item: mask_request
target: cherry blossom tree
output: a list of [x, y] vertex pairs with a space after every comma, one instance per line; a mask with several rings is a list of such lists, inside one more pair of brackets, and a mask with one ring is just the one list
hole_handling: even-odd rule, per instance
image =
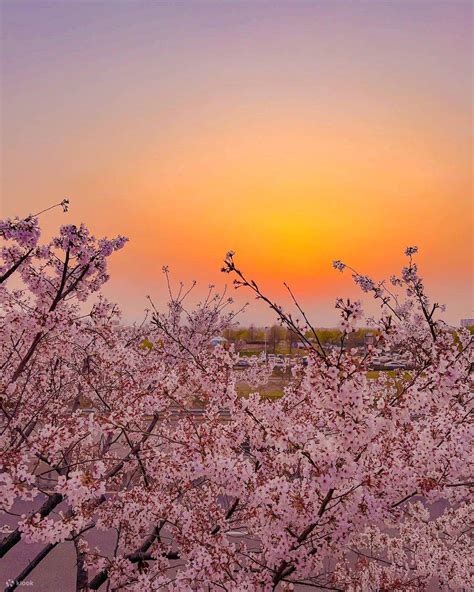
[[[282, 309], [236, 266], [233, 252], [228, 253], [222, 270], [234, 277], [234, 286], [248, 290], [274, 310], [276, 316], [308, 349], [308, 365], [292, 364], [292, 376], [281, 399], [272, 401], [258, 395], [274, 369], [264, 358], [255, 357], [247, 369], [236, 368], [238, 357], [233, 348], [209, 347], [209, 340], [236, 322], [230, 299], [210, 287], [207, 296], [191, 311], [187, 306], [189, 291], [182, 285], [174, 292], [165, 267], [170, 302], [165, 312], [152, 308], [142, 325], [118, 325], [119, 309], [99, 294], [107, 276], [107, 258], [126, 244], [123, 237], [96, 240], [85, 226], [63, 226], [55, 239], [41, 246], [38, 216], [0, 222], [0, 233], [5, 241], [1, 270], [0, 383], [0, 511], [11, 521], [19, 501], [28, 503], [32, 510], [5, 528], [0, 550], [2, 562], [17, 544], [40, 543], [44, 546], [6, 588], [14, 591], [58, 545], [73, 545], [76, 553], [77, 590], [220, 590], [239, 591], [301, 589], [361, 591], [447, 589], [458, 590], [474, 588], [470, 543], [472, 504], [472, 394], [470, 380], [471, 336], [464, 330], [453, 330], [438, 317], [443, 307], [429, 300], [415, 263], [416, 247], [407, 248], [408, 264], [391, 282], [376, 282], [336, 260], [335, 269], [352, 273], [357, 284], [381, 304], [380, 319], [364, 319], [361, 301], [337, 300], [342, 338], [339, 349], [326, 350], [294, 294], [295, 315]], [[395, 349], [411, 356], [410, 370], [368, 375], [371, 359], [379, 352]], [[374, 326], [377, 342], [363, 353], [345, 347], [349, 336], [363, 321]], [[113, 552], [91, 546], [89, 535], [94, 530], [106, 531], [113, 542]], [[253, 391], [248, 397], [239, 396], [238, 382], [250, 384]], [[17, 275], [18, 285], [8, 286]]]

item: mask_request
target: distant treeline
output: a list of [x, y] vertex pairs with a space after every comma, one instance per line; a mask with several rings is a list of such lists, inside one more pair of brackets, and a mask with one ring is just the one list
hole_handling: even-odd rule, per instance
[[[300, 340], [296, 334], [287, 328], [279, 325], [274, 325], [266, 329], [262, 327], [258, 327], [251, 325], [248, 327], [239, 327], [226, 330], [223, 335], [229, 342], [234, 343], [240, 342], [249, 344], [264, 343], [266, 341], [269, 351], [276, 351], [282, 344], [286, 344], [287, 348], [291, 350], [295, 347]], [[341, 331], [335, 328], [323, 328], [315, 330], [319, 340], [324, 345], [340, 345], [342, 335]], [[376, 330], [367, 328], [362, 328], [350, 334], [344, 345], [354, 347], [365, 345], [367, 334], [376, 334]], [[314, 336], [311, 331], [307, 331], [306, 336], [309, 340], [314, 340]]]

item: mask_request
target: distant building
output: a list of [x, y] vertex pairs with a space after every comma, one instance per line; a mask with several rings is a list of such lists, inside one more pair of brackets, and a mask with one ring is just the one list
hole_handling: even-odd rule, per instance
[[461, 321], [460, 323], [462, 328], [467, 328], [471, 326], [474, 326], [474, 318], [467, 318], [465, 319], [461, 319]]
[[226, 345], [228, 341], [226, 338], [219, 336], [215, 336], [210, 339], [210, 344], [212, 347], [221, 346], [225, 346], [225, 343]]
[[370, 346], [374, 346], [376, 343], [376, 337], [374, 333], [367, 333], [364, 337], [364, 344], [366, 347]]

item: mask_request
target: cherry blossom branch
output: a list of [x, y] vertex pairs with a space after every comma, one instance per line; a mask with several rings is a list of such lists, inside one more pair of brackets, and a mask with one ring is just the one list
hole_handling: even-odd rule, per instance
[[74, 538], [74, 544], [76, 555], [76, 564], [77, 568], [76, 577], [76, 592], [87, 592], [88, 588], [88, 571], [86, 565], [87, 555], [82, 547], [84, 543], [84, 538], [80, 535]]
[[[146, 432], [142, 438], [130, 451], [126, 456], [122, 459], [105, 475], [104, 480], [107, 481], [115, 476], [123, 467], [127, 459], [131, 456], [137, 453], [150, 436], [158, 421], [158, 415], [155, 415], [149, 425]], [[43, 504], [40, 509], [35, 512], [35, 514], [39, 513], [41, 520], [49, 515], [54, 509], [58, 505], [64, 500], [64, 496], [60, 494], [56, 493], [50, 496]], [[21, 539], [21, 530], [17, 528], [0, 542], [0, 558], [6, 555]]]
[[[290, 575], [296, 570], [295, 566], [290, 564], [288, 561], [284, 560], [280, 565], [273, 578], [273, 589], [275, 589], [279, 582]], [[321, 518], [325, 512], [330, 501], [334, 494], [335, 490], [331, 487], [328, 491], [318, 511], [318, 517]], [[311, 524], [298, 536], [297, 540], [299, 544], [304, 542], [318, 524], [317, 522]]]
[[[0, 544], [0, 558], [4, 557], [21, 539], [21, 532], [19, 528], [16, 528], [13, 532], [6, 536]], [[35, 513], [40, 515], [41, 520], [42, 519], [49, 515], [53, 509], [63, 501], [63, 495], [56, 493], [51, 495]]]
[[31, 248], [22, 255], [5, 273], [0, 276], [0, 284], [1, 284], [7, 280], [30, 256], [33, 251], [33, 248]]
[[[125, 556], [125, 558], [132, 563], [136, 563], [148, 560], [155, 560], [157, 555], [148, 553], [150, 548], [159, 537], [161, 531], [165, 523], [164, 520], [154, 529], [152, 533], [142, 544], [136, 551]], [[90, 590], [97, 590], [107, 581], [109, 574], [107, 569], [103, 569], [91, 580], [88, 586]], [[161, 553], [160, 556], [172, 560], [176, 560], [180, 558], [179, 552], [170, 552], [168, 553]]]
[[246, 287], [253, 291], [257, 299], [260, 299], [267, 303], [270, 308], [277, 314], [281, 322], [297, 335], [301, 342], [314, 352], [320, 358], [328, 365], [327, 356], [318, 339], [318, 344], [321, 348], [315, 348], [313, 343], [306, 337], [300, 328], [293, 320], [291, 314], [286, 314], [280, 306], [273, 302], [263, 294], [254, 280], [247, 280], [240, 269], [236, 267], [233, 257], [235, 252], [229, 251], [227, 254], [221, 271], [228, 274], [233, 273], [240, 278], [233, 281], [236, 288], [242, 287]]
[[36, 218], [38, 217], [42, 214], [56, 208], [60, 207], [62, 208], [64, 213], [68, 212], [70, 201], [67, 197], [60, 202], [51, 206], [50, 206], [31, 216], [29, 218], [34, 217], [32, 218]]

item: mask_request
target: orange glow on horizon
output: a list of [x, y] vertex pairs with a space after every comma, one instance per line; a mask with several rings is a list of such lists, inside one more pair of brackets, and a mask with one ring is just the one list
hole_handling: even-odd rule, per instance
[[[419, 244], [421, 268], [436, 299], [447, 302], [450, 321], [472, 314], [472, 129], [470, 91], [470, 38], [465, 15], [448, 6], [412, 7], [413, 15], [401, 16], [394, 6], [374, 6], [370, 18], [351, 3], [334, 9], [331, 19], [317, 3], [313, 6], [278, 6], [270, 17], [260, 6], [235, 6], [235, 13], [214, 5], [184, 14], [172, 6], [124, 7], [96, 16], [93, 7], [76, 7], [73, 18], [64, 6], [62, 28], [55, 30], [47, 9], [34, 19], [20, 7], [12, 8], [5, 46], [5, 138], [2, 192], [3, 215], [26, 214], [68, 196], [72, 200], [67, 222], [86, 222], [97, 235], [127, 234], [131, 243], [111, 263], [112, 280], [107, 292], [121, 302], [128, 318], [138, 318], [146, 304], [144, 295], [155, 292], [162, 299], [161, 265], [169, 264], [175, 278], [222, 285], [226, 279], [218, 271], [227, 249], [235, 250], [241, 266], [277, 296], [282, 296], [281, 282], [286, 279], [307, 304], [321, 325], [334, 322], [330, 307], [336, 295], [353, 292], [349, 279], [333, 271], [331, 261], [337, 257], [378, 278], [400, 271], [405, 245]], [[67, 219], [54, 212], [43, 221], [48, 234]], [[248, 319], [269, 321], [262, 308], [253, 307]]]

